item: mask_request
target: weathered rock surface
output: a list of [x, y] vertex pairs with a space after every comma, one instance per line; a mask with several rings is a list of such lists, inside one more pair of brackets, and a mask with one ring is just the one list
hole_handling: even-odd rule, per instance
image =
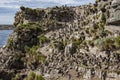
[[[86, 5], [74, 7], [69, 7], [65, 6], [43, 9], [33, 9], [29, 8], [21, 7], [21, 11], [18, 12], [15, 17], [15, 24], [14, 22], [15, 27], [14, 31], [9, 38], [9, 39], [5, 47], [0, 49], [0, 78], [4, 80], [9, 80], [13, 79], [17, 80], [21, 80], [25, 79], [28, 80], [32, 78], [32, 80], [44, 80], [43, 77], [47, 80], [119, 80], [120, 78], [120, 32], [119, 27], [113, 30], [106, 27], [114, 27], [114, 25], [119, 25], [118, 20], [110, 21], [111, 26], [107, 24], [107, 20], [111, 19], [111, 14], [115, 13], [110, 12], [112, 9], [117, 10], [115, 14], [119, 14], [119, 10], [116, 9], [119, 7], [119, 2], [117, 2], [117, 7], [113, 7], [113, 5], [116, 5], [113, 0], [97, 0], [95, 4]], [[34, 73], [28, 74], [32, 71]], [[7, 78], [3, 75], [6, 74]]]
[[109, 24], [119, 25], [120, 21], [120, 0], [113, 0], [111, 4], [110, 15], [110, 17], [108, 21]]

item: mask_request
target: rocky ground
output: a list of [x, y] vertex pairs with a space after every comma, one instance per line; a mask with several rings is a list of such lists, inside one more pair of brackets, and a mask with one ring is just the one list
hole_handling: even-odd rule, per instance
[[120, 14], [119, 16], [120, 11], [119, 6], [120, 0], [96, 0], [96, 3], [82, 6], [73, 7], [69, 7], [65, 6], [42, 9], [36, 9], [26, 8], [22, 6], [20, 11], [16, 13], [14, 25], [14, 32], [11, 34], [5, 47], [1, 48], [0, 53], [0, 78], [4, 80], [119, 80], [120, 78]]

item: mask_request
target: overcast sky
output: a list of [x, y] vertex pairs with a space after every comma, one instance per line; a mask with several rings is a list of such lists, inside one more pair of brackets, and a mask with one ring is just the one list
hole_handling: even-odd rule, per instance
[[57, 6], [66, 5], [64, 4], [71, 6], [69, 5], [74, 6], [76, 6], [86, 4], [93, 3], [96, 1], [94, 0], [1, 0], [0, 3], [0, 24], [12, 24], [14, 22], [14, 18], [16, 11], [18, 11], [20, 6], [22, 6], [34, 8], [44, 8], [48, 7]]

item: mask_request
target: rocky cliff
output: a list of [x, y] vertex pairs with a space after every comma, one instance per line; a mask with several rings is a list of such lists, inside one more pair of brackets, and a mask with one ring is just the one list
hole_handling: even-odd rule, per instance
[[120, 22], [119, 24], [120, 17], [120, 13], [119, 6], [120, 4], [119, 0], [96, 0], [96, 3], [87, 5], [73, 7], [69, 7], [65, 6], [42, 9], [37, 8], [37, 9], [26, 8], [22, 6], [20, 7], [20, 11], [16, 13], [14, 25], [14, 32], [11, 34], [5, 47], [1, 48], [0, 55], [0, 78], [4, 80], [119, 80], [120, 78]]

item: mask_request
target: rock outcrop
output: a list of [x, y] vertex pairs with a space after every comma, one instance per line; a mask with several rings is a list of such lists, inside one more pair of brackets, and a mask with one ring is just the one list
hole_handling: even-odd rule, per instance
[[[119, 14], [119, 10], [117, 9], [119, 6], [119, 1], [116, 8], [112, 6], [115, 5], [113, 0], [96, 0], [96, 3], [87, 5], [73, 7], [69, 7], [65, 6], [42, 9], [36, 9], [26, 8], [22, 6], [20, 11], [16, 13], [14, 25], [14, 32], [11, 34], [5, 47], [0, 49], [0, 79], [7, 80], [45, 80], [88, 80], [119, 80], [120, 78], [120, 31], [118, 30], [110, 30], [105, 28], [106, 24], [108, 27], [113, 25], [119, 25], [118, 20], [120, 19], [114, 19], [114, 21], [108, 21], [112, 18], [111, 15], [115, 13], [110, 12], [113, 8], [116, 11], [115, 14]], [[4, 76], [5, 73], [7, 77]], [[118, 16], [120, 15], [115, 15]]]
[[120, 25], [119, 22], [120, 24], [120, 0], [113, 0], [111, 4], [110, 15], [110, 17], [108, 21], [108, 24]]

